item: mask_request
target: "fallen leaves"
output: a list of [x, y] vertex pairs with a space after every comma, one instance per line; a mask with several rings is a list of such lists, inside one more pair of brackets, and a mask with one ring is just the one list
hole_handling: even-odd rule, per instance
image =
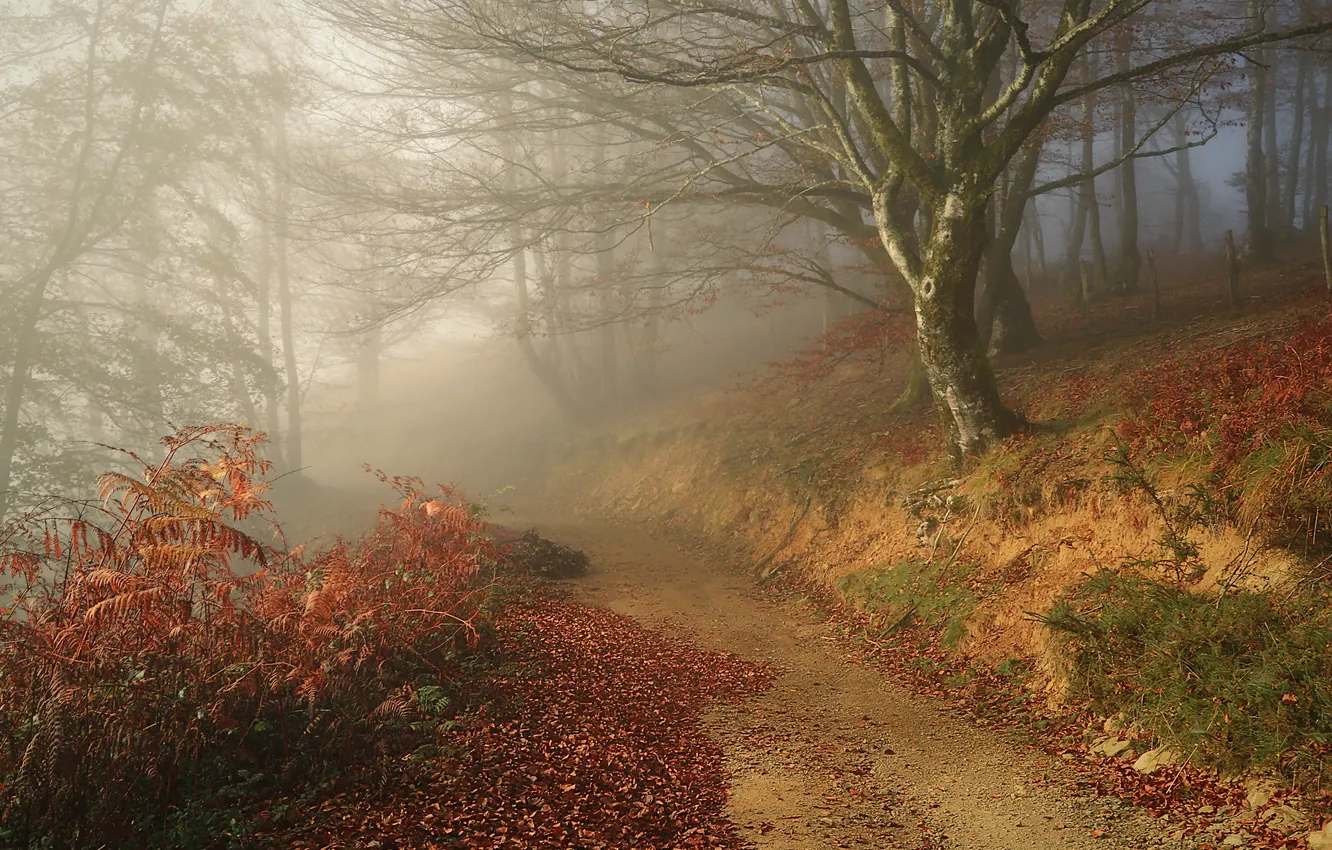
[[652, 632], [611, 611], [539, 598], [520, 601], [497, 622], [498, 641], [507, 658], [474, 686], [478, 709], [440, 745], [450, 754], [425, 760], [399, 759], [376, 782], [368, 770], [349, 791], [324, 799], [300, 821], [270, 838], [291, 848], [393, 847], [540, 848], [737, 848], [744, 845], [723, 813], [728, 788], [719, 747], [700, 729], [699, 716], [708, 706], [764, 690], [772, 679], [768, 670], [734, 656], [704, 651], [677, 635]]

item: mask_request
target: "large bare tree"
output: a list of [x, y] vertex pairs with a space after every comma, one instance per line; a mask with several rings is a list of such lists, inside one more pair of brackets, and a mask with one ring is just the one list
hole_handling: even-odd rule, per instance
[[[371, 22], [385, 39], [452, 56], [456, 66], [515, 69], [522, 81], [546, 80], [611, 90], [621, 104], [649, 104], [668, 116], [655, 140], [661, 149], [707, 151], [708, 161], [695, 173], [679, 177], [679, 193], [723, 171], [771, 163], [780, 151], [784, 172], [803, 167], [806, 175], [788, 184], [787, 204], [819, 199], [818, 207], [836, 212], [839, 200], [872, 211], [872, 231], [910, 295], [916, 319], [920, 356], [957, 456], [977, 453], [1025, 423], [1003, 403], [975, 316], [977, 283], [993, 228], [992, 200], [1017, 157], [1040, 139], [1048, 119], [1063, 107], [1140, 80], [1207, 80], [1221, 63], [1247, 49], [1329, 31], [1332, 21], [1276, 31], [1262, 17], [1235, 17], [1211, 27], [1182, 26], [1194, 20], [1190, 6], [1150, 0], [1066, 0], [1055, 6], [995, 0], [688, 0], [545, 0], [526, 4], [499, 0], [429, 0], [386, 3], [379, 0], [327, 0], [342, 18]], [[1157, 27], [1174, 22], [1188, 37], [1170, 47], [1135, 51], [1130, 61], [1087, 75], [1083, 57], [1110, 47], [1149, 10]], [[1164, 122], [1142, 130], [1119, 158], [1136, 156]], [[692, 116], [672, 111], [688, 99], [695, 104]], [[1095, 168], [1100, 174], [1120, 164], [1112, 160]]]

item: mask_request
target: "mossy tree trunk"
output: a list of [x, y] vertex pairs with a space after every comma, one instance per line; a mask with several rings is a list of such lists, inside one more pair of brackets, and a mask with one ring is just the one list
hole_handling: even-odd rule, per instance
[[951, 454], [957, 459], [982, 453], [991, 445], [1021, 428], [1024, 421], [1004, 404], [975, 319], [975, 287], [987, 244], [986, 193], [978, 188], [961, 188], [946, 195], [933, 209], [933, 231], [923, 251], [921, 273], [913, 285], [919, 352], [947, 434]]

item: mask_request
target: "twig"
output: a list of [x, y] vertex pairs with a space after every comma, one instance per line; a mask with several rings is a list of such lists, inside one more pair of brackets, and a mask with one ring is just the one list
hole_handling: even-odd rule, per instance
[[964, 543], [977, 522], [983, 503], [979, 498], [970, 523], [958, 541], [952, 553], [941, 569], [940, 574], [937, 580], [937, 586], [941, 586], [947, 573], [959, 554]]

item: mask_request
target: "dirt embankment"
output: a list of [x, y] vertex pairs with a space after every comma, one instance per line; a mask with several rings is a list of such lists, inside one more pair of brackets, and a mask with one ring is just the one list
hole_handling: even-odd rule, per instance
[[[826, 587], [849, 605], [890, 616], [918, 600], [893, 575], [904, 571], [935, 576], [935, 583], [956, 582], [959, 593], [944, 599], [936, 618], [951, 621], [958, 651], [993, 664], [1009, 658], [1035, 658], [1052, 699], [1060, 697], [1061, 661], [1046, 629], [1031, 618], [1098, 569], [1158, 556], [1166, 524], [1161, 511], [1142, 493], [1121, 493], [1104, 479], [1113, 472], [1105, 463], [1093, 469], [1083, 462], [1050, 473], [1039, 492], [1011, 493], [1003, 486], [1004, 464], [1023, 462], [1002, 453], [961, 479], [942, 463], [904, 469], [872, 462], [840, 478], [837, 491], [806, 484], [807, 465], [788, 455], [774, 464], [774, 446], [784, 435], [745, 427], [753, 421], [682, 418], [623, 424], [619, 433], [591, 436], [569, 446], [548, 477], [548, 503], [569, 505], [579, 512], [680, 533], [722, 549], [734, 563], [763, 576], [791, 570]], [[1270, 549], [1257, 553], [1241, 531], [1221, 524], [1197, 536], [1198, 558], [1207, 571], [1195, 585], [1203, 589], [1235, 571], [1237, 553], [1253, 553], [1244, 566], [1249, 582], [1262, 582], [1285, 572], [1290, 558]], [[1107, 438], [1088, 431], [1084, 455], [1097, 456]]]

